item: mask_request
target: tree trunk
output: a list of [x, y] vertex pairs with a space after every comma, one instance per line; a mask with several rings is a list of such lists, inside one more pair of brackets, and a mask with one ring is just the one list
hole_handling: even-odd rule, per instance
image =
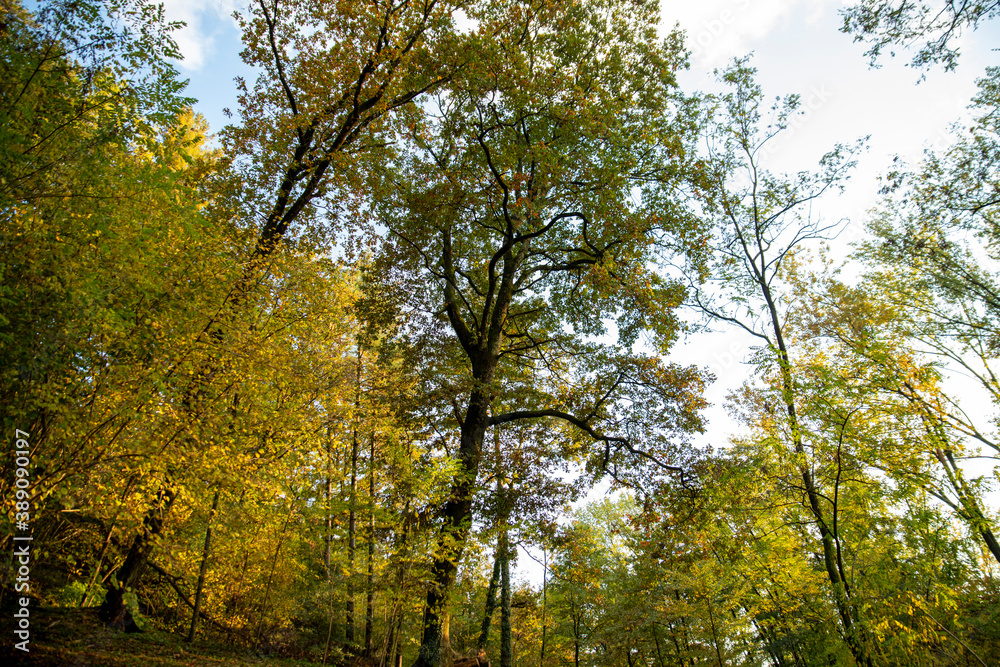
[[445, 227], [443, 240], [442, 267], [449, 280], [444, 284], [445, 310], [452, 327], [469, 360], [474, 387], [471, 392], [464, 420], [460, 420], [460, 437], [456, 470], [452, 479], [449, 497], [439, 513], [442, 525], [431, 571], [431, 581], [425, 603], [421, 647], [413, 667], [436, 667], [440, 659], [441, 612], [455, 578], [471, 525], [474, 490], [493, 396], [493, 380], [499, 358], [505, 323], [514, 293], [514, 275], [527, 254], [527, 243], [511, 244], [503, 254], [503, 270], [492, 305], [483, 315], [478, 331], [474, 333], [464, 322], [458, 308], [450, 229]]
[[397, 536], [394, 547], [396, 569], [395, 584], [393, 588], [386, 634], [383, 640], [382, 660], [379, 665], [396, 665], [397, 659], [401, 660], [401, 651], [398, 651], [404, 615], [403, 604], [406, 593], [405, 587], [407, 568], [405, 561], [407, 556], [408, 549], [410, 502], [408, 499], [403, 511], [402, 531]]
[[345, 637], [348, 644], [353, 644], [355, 637], [355, 572], [357, 533], [357, 477], [359, 446], [359, 430], [361, 395], [361, 372], [362, 354], [359, 346], [357, 353], [356, 368], [356, 386], [350, 468], [350, 475], [348, 535], [348, 591], [346, 609]]
[[333, 488], [333, 450], [332, 427], [327, 423], [326, 456], [325, 500], [326, 504], [325, 518], [324, 553], [323, 559], [327, 582], [330, 583], [332, 578], [331, 567], [333, 520], [332, 508]]
[[547, 620], [547, 551], [543, 549], [543, 581], [542, 600], [541, 637], [540, 660], [539, 667], [545, 667], [545, 660]]
[[[855, 626], [855, 609], [850, 600], [851, 594], [840, 558], [839, 535], [830, 527], [821, 504], [821, 495], [816, 487], [812, 472], [808, 466], [801, 462], [799, 469], [810, 509], [820, 533], [823, 551], [823, 559], [835, 602], [844, 630], [844, 636], [853, 657], [858, 663], [869, 667], [873, 664], [867, 650], [867, 644], [860, 628]], [[806, 457], [801, 427], [796, 408], [794, 384], [790, 359], [781, 328], [781, 320], [768, 283], [758, 277], [758, 284], [767, 305], [769, 317], [774, 335], [782, 386], [782, 396], [788, 418], [794, 452], [798, 457]], [[836, 528], [836, 508], [834, 508], [834, 528]]]
[[500, 580], [501, 562], [501, 547], [498, 540], [498, 544], [495, 555], [493, 570], [488, 588], [483, 618], [481, 626], [481, 632], [477, 644], [477, 648], [485, 650], [487, 644], [492, 617], [496, 606], [496, 595]]
[[461, 430], [457, 469], [453, 478], [449, 497], [440, 513], [443, 523], [431, 571], [431, 584], [428, 589], [424, 610], [422, 642], [418, 656], [412, 667], [438, 667], [440, 661], [441, 615], [460, 562], [471, 525], [473, 495], [489, 412], [490, 400], [489, 387], [495, 366], [495, 360], [486, 372], [474, 375], [482, 388], [473, 391]]
[[283, 524], [277, 540], [277, 545], [270, 569], [265, 589], [263, 601], [261, 607], [256, 635], [255, 643], [259, 645], [263, 634], [264, 623], [271, 589], [281, 549], [284, 543], [284, 535], [287, 528], [291, 521], [294, 510], [293, 504]]
[[511, 613], [510, 564], [511, 553], [507, 528], [505, 527], [501, 536], [501, 621], [500, 663], [500, 667], [513, 667]]
[[211, 523], [217, 510], [220, 495], [220, 491], [217, 489], [214, 494], [211, 509], [207, 518], [203, 554], [199, 570], [199, 575], [197, 583], [194, 603], [192, 621], [187, 638], [187, 642], [193, 642], [195, 635], [197, 623], [201, 609], [203, 597], [203, 591], [211, 543], [211, 536], [212, 532]]
[[451, 616], [450, 609], [446, 608], [443, 613], [442, 624], [441, 655], [440, 667], [453, 667], [454, 659], [453, 650], [451, 646], [450, 635], [450, 620]]
[[370, 440], [369, 471], [369, 519], [367, 541], [367, 560], [366, 601], [364, 651], [366, 656], [371, 656], [374, 618], [374, 556], [375, 520], [375, 436], [373, 431]]
[[581, 624], [581, 619], [575, 601], [571, 601], [571, 617], [573, 633], [574, 661], [574, 667], [580, 667], [580, 662]]
[[710, 625], [712, 632], [713, 643], [716, 655], [718, 667], [725, 667], [722, 655], [714, 616], [711, 598], [711, 592], [710, 590], [706, 597], [707, 607], [709, 614]]
[[146, 562], [154, 547], [155, 540], [163, 530], [164, 518], [176, 497], [176, 492], [172, 489], [165, 489], [158, 494], [157, 502], [149, 509], [143, 520], [143, 529], [134, 539], [123, 564], [117, 571], [117, 585], [113, 583], [109, 587], [104, 601], [99, 609], [99, 618], [110, 627], [125, 630], [130, 621], [124, 595], [135, 587], [144, 569]]

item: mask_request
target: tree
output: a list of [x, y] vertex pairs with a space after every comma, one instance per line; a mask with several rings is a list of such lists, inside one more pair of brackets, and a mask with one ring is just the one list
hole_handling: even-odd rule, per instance
[[770, 124], [764, 125], [763, 92], [753, 80], [754, 70], [739, 59], [720, 76], [735, 89], [720, 98], [717, 122], [707, 139], [712, 171], [704, 200], [706, 212], [715, 224], [716, 236], [711, 278], [707, 283], [717, 291], [695, 290], [695, 304], [712, 319], [736, 325], [760, 342], [757, 361], [775, 376], [779, 409], [782, 413], [781, 436], [798, 462], [804, 501], [819, 534], [822, 558], [847, 644], [859, 664], [873, 663], [858, 605], [852, 599], [851, 582], [844, 569], [835, 501], [818, 486], [816, 474], [808, 461], [808, 437], [797, 371], [789, 344], [784, 311], [790, 302], [781, 290], [781, 272], [804, 242], [820, 238], [835, 228], [801, 211], [828, 191], [841, 187], [860, 145], [850, 149], [840, 145], [821, 159], [818, 173], [801, 172], [792, 178], [777, 177], [764, 170], [761, 162], [767, 142], [787, 127], [788, 120], [798, 106], [798, 97], [790, 96], [772, 107]]
[[[400, 118], [420, 97], [449, 80], [465, 61], [453, 38], [453, 12], [463, 6], [464, 1], [349, 3], [332, 8], [320, 0], [258, 1], [240, 21], [244, 34], [243, 58], [247, 64], [263, 70], [253, 88], [241, 81], [240, 108], [241, 124], [227, 127], [221, 134], [228, 154], [245, 157], [237, 162], [231, 211], [256, 228], [252, 256], [263, 260], [286, 234], [323, 237], [338, 232], [338, 214], [357, 204], [358, 188], [368, 170], [365, 161], [378, 162]], [[326, 230], [305, 224], [317, 218], [332, 225]]]
[[[195, 167], [187, 173], [173, 161], [186, 150], [199, 153], [199, 121], [182, 110], [188, 99], [179, 96], [175, 70], [162, 59], [177, 53], [156, 8], [143, 3], [43, 3], [34, 15], [13, 2], [4, 4], [0, 46], [3, 52], [0, 115], [0, 208], [4, 213], [4, 263], [2, 267], [4, 315], [0, 319], [5, 367], [3, 385], [5, 420], [14, 420], [35, 432], [34, 445], [45, 446], [47, 418], [58, 421], [39, 384], [71, 381], [74, 351], [59, 341], [60, 327], [68, 325], [78, 309], [88, 313], [109, 304], [100, 302], [99, 289], [59, 268], [72, 260], [78, 266], [95, 259], [92, 253], [80, 259], [72, 252], [94, 241], [101, 251], [116, 249], [113, 223], [101, 224], [100, 215], [110, 212], [101, 200], [132, 206], [122, 217], [135, 213], [135, 200], [147, 195], [158, 212], [189, 221], [192, 211], [183, 204], [164, 209], [163, 192], [192, 184], [185, 179], [197, 172], [203, 178], [211, 155], [200, 161], [191, 155], [183, 167]], [[125, 178], [118, 193], [104, 186], [102, 181]], [[145, 178], [127, 178], [130, 170], [143, 170]], [[120, 261], [126, 263], [135, 259], [124, 253]], [[69, 244], [60, 249], [60, 234]]]
[[[995, 558], [1000, 559], [1000, 550], [974, 481], [968, 479], [956, 460], [970, 443], [996, 455], [1000, 446], [993, 430], [937, 384], [943, 372], [958, 372], [972, 380], [995, 407], [1000, 399], [993, 362], [1000, 325], [1000, 289], [997, 284], [996, 225], [1000, 187], [997, 171], [1000, 148], [997, 120], [1000, 97], [997, 92], [1000, 72], [993, 68], [979, 81], [980, 92], [974, 100], [975, 122], [947, 150], [927, 153], [923, 161], [911, 171], [903, 166], [888, 176], [883, 206], [868, 227], [874, 238], [859, 245], [858, 256], [868, 268], [868, 284], [879, 286], [878, 292], [896, 315], [895, 326], [915, 355], [926, 356], [937, 365], [934, 382], [921, 382], [913, 364], [904, 363], [899, 353], [889, 364], [897, 378], [895, 388], [923, 417], [930, 451], [934, 452], [944, 476], [937, 492], [979, 533]], [[859, 353], [864, 353], [864, 344], [859, 341]]]
[[843, 10], [844, 21], [841, 31], [855, 36], [855, 41], [867, 41], [871, 46], [866, 53], [873, 67], [885, 48], [895, 46], [910, 47], [925, 39], [910, 64], [921, 69], [941, 62], [947, 70], [954, 70], [960, 53], [952, 44], [968, 28], [975, 30], [980, 22], [1000, 16], [1000, 3], [995, 0], [967, 0], [936, 3], [887, 0], [864, 0], [859, 3]]
[[[817, 479], [824, 479], [836, 513], [838, 504], [844, 557], [852, 562], [852, 582], [858, 604], [862, 606], [869, 630], [876, 639], [891, 631], [893, 642], [878, 641], [872, 648], [879, 661], [919, 662], [934, 643], [963, 655], [988, 656], [987, 646], [965, 625], [970, 621], [950, 611], [949, 594], [937, 599], [927, 591], [969, 585], [966, 594], [976, 595], [975, 563], [988, 568], [988, 556], [975, 548], [976, 532], [989, 545], [989, 524], [978, 504], [976, 488], [955, 474], [955, 458], [964, 450], [962, 443], [945, 432], [926, 407], [948, 401], [941, 388], [939, 368], [916, 348], [907, 334], [908, 309], [893, 298], [893, 279], [882, 276], [849, 288], [832, 274], [798, 274], [799, 267], [787, 274], [798, 304], [788, 318], [788, 328], [797, 335], [799, 391], [811, 439], [836, 437], [821, 449], [827, 454], [813, 458]], [[954, 507], [973, 531], [973, 537], [966, 537], [949, 522], [948, 512], [936, 499]], [[933, 545], [932, 553], [942, 553], [942, 560], [927, 557], [921, 542]], [[957, 570], [966, 570], [960, 585], [952, 578]]]
[[[602, 602], [602, 591], [610, 554], [601, 545], [602, 538], [611, 537], [600, 529], [604, 527], [583, 518], [557, 537], [556, 546], [557, 551], [552, 565], [553, 583], [553, 610], [563, 622], [562, 634], [568, 635], [569, 656], [564, 653], [562, 659], [578, 667], [592, 647], [591, 634], [600, 616], [599, 610]], [[558, 646], [552, 651], [556, 656], [560, 653]]]
[[[226, 230], [210, 227], [198, 209], [204, 203], [202, 181], [213, 171], [218, 155], [204, 149], [205, 122], [184, 109], [174, 71], [162, 58], [176, 53], [158, 10], [143, 3], [80, 3], [47, 3], [33, 16], [14, 4], [5, 5], [0, 45], [4, 52], [0, 186], [4, 255], [0, 296], [6, 303], [2, 326], [4, 420], [33, 432], [36, 477], [30, 501], [36, 509], [80, 502], [82, 489], [94, 490], [94, 506], [109, 510], [96, 567], [103, 567], [115, 530], [133, 523], [127, 519], [135, 495], [145, 495], [145, 475], [151, 467], [152, 437], [173, 431], [161, 408], [173, 398], [173, 372], [190, 349], [193, 330], [205, 311], [205, 302], [217, 296], [213, 282], [231, 271], [222, 240]], [[133, 467], [109, 487], [102, 475], [128, 461]], [[157, 411], [159, 419], [142, 419]]]
[[[650, 269], [657, 253], [684, 252], [698, 225], [676, 200], [689, 174], [685, 151], [691, 138], [690, 101], [675, 93], [673, 73], [682, 62], [678, 36], [657, 44], [655, 7], [613, 2], [541, 2], [492, 4], [468, 9], [476, 26], [470, 38], [477, 57], [428, 101], [425, 117], [415, 119], [392, 178], [395, 191], [379, 205], [391, 235], [380, 264], [388, 279], [402, 285], [412, 308], [424, 314], [420, 335], [442, 346], [437, 369], [449, 369], [454, 423], [458, 425], [457, 466], [449, 499], [440, 510], [441, 534], [427, 598], [420, 665], [437, 664], [441, 614], [469, 531], [484, 437], [488, 427], [528, 419], [556, 418], [574, 428], [572, 437], [596, 440], [602, 447], [590, 457], [595, 468], [612, 472], [644, 460], [670, 472], [671, 439], [700, 426], [695, 413], [703, 377], [692, 369], [664, 365], [655, 357], [610, 350], [583, 338], [605, 334], [604, 318], [617, 319], [619, 346], [627, 351], [644, 331], [651, 331], [658, 350], [666, 350], [679, 328], [671, 311], [681, 300], [682, 288]], [[451, 339], [441, 338], [440, 319], [446, 319]], [[506, 413], [494, 414], [494, 405], [512, 406]]]
[[[227, 127], [222, 134], [223, 152], [231, 157], [228, 178], [216, 183], [215, 196], [207, 214], [225, 226], [243, 230], [241, 272], [231, 283], [213, 314], [202, 320], [208, 343], [181, 401], [192, 422], [204, 406], [207, 385], [222, 369], [224, 351], [213, 351], [212, 344], [222, 348], [235, 322], [239, 320], [289, 232], [307, 250], [338, 232], [333, 225], [309, 225], [321, 208], [332, 211], [346, 208], [363, 180], [357, 159], [361, 156], [377, 161], [393, 119], [415, 100], [450, 76], [449, 66], [460, 59], [452, 53], [450, 4], [388, 2], [374, 9], [363, 2], [339, 7], [333, 12], [322, 2], [267, 3], [262, 0], [242, 20], [245, 62], [264, 70], [252, 90], [244, 84], [239, 106], [243, 125]], [[146, 525], [152, 527], [137, 534], [121, 572], [123, 580], [134, 581], [141, 571], [176, 491], [169, 470], [155, 503], [148, 509]], [[121, 588], [113, 587], [101, 614], [113, 622], [123, 613]], [[238, 393], [229, 395], [229, 400], [238, 401]], [[323, 199], [329, 192], [333, 201]]]

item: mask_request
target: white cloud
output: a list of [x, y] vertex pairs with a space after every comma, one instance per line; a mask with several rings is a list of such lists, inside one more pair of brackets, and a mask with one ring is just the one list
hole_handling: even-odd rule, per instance
[[182, 21], [187, 24], [173, 35], [184, 58], [179, 64], [182, 69], [188, 71], [200, 70], [214, 51], [215, 41], [214, 34], [225, 21], [232, 22], [231, 15], [238, 6], [237, 0], [216, 0], [212, 3], [201, 0], [163, 0], [164, 10], [168, 21]]
[[696, 3], [673, 0], [661, 0], [661, 14], [665, 25], [671, 26], [678, 22], [687, 34], [687, 46], [692, 52], [692, 64], [708, 68], [721, 66], [734, 57], [746, 54], [782, 21], [802, 4], [811, 8], [815, 16], [822, 6], [832, 3], [843, 4], [838, 0], [733, 0], [706, 0]]

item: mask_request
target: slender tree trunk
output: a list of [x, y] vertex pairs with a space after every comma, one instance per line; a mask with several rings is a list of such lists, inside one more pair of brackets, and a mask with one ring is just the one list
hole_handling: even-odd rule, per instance
[[291, 520], [294, 509], [291, 509], [282, 526], [281, 530], [278, 535], [277, 545], [270, 569], [265, 589], [265, 593], [261, 607], [256, 635], [256, 641], [259, 645], [263, 632], [263, 625], [266, 614], [269, 597], [277, 564], [281, 549], [284, 543], [284, 534]]
[[504, 527], [501, 537], [501, 596], [501, 624], [500, 667], [513, 667], [511, 613], [510, 563], [511, 553], [507, 528]]
[[367, 562], [366, 595], [365, 629], [364, 648], [365, 655], [370, 657], [372, 652], [372, 644], [374, 617], [374, 555], [375, 533], [375, 435], [373, 430], [370, 439], [369, 466], [369, 518], [367, 540]]
[[580, 658], [581, 628], [582, 624], [581, 614], [578, 610], [575, 601], [571, 601], [571, 618], [573, 631], [574, 663], [574, 667], [580, 667]]
[[397, 564], [395, 579], [395, 584], [392, 590], [392, 599], [386, 635], [383, 641], [382, 659], [381, 664], [396, 665], [397, 661], [401, 661], [401, 651], [398, 651], [404, 614], [403, 609], [403, 603], [406, 593], [406, 577], [408, 568], [405, 560], [409, 557], [408, 550], [408, 541], [411, 522], [410, 517], [410, 501], [407, 500], [402, 513], [403, 517], [402, 528], [394, 540], [394, 559]]
[[543, 579], [542, 602], [541, 637], [540, 658], [539, 667], [545, 667], [546, 636], [547, 624], [547, 551], [543, 548]]
[[[683, 653], [681, 653], [681, 649], [678, 648], [679, 655], [686, 655], [690, 657], [692, 653], [687, 617], [682, 616], [677, 620], [680, 627], [680, 639], [683, 640]], [[675, 599], [678, 603], [682, 601], [679, 590], [675, 589], [674, 592]], [[683, 657], [680, 663], [684, 664]], [[694, 664], [693, 658], [690, 662]]]
[[99, 618], [108, 625], [121, 630], [126, 629], [127, 611], [124, 595], [135, 587], [144, 569], [146, 562], [154, 547], [155, 540], [163, 531], [164, 519], [176, 497], [176, 491], [172, 488], [166, 488], [158, 494], [157, 501], [148, 511], [143, 520], [143, 530], [134, 538], [123, 564], [117, 571], [117, 585], [113, 583], [108, 589], [107, 595], [99, 610]]
[[403, 661], [403, 651], [402, 651], [400, 639], [402, 635], [404, 619], [404, 615], [401, 610], [395, 621], [395, 625], [393, 631], [393, 639], [394, 637], [392, 653], [394, 657], [393, 658], [393, 664], [398, 667], [402, 667]]
[[191, 624], [187, 638], [187, 642], [193, 642], [195, 636], [197, 623], [202, 606], [204, 585], [211, 545], [211, 537], [212, 531], [211, 524], [217, 510], [220, 494], [220, 490], [217, 488], [214, 494], [211, 509], [206, 524], [205, 538], [203, 550], [203, 554], [200, 566], [194, 602], [193, 615]]
[[501, 566], [501, 547], [498, 539], [498, 545], [495, 553], [494, 564], [490, 581], [488, 588], [480, 634], [477, 644], [477, 648], [485, 650], [488, 640], [492, 617], [495, 610], [497, 590], [499, 586]]
[[325, 497], [326, 505], [325, 520], [324, 551], [323, 560], [328, 584], [332, 579], [331, 566], [333, 523], [332, 501], [333, 495], [333, 448], [332, 427], [328, 422], [327, 426], [326, 449], [326, 460]]
[[711, 595], [707, 595], [706, 599], [712, 633], [714, 647], [718, 664], [719, 667], [725, 667], [721, 653], [716, 625], [714, 617]]
[[665, 663], [663, 658], [660, 639], [656, 629], [656, 622], [654, 621], [651, 626], [651, 632], [654, 642], [654, 646], [656, 650], [657, 661], [658, 667], [665, 667]]
[[453, 650], [451, 646], [450, 635], [450, 625], [451, 615], [450, 610], [446, 607], [443, 613], [442, 624], [441, 656], [440, 667], [453, 667], [454, 659]]
[[684, 657], [687, 651], [682, 648], [680, 640], [678, 636], [677, 622], [670, 629], [670, 638], [674, 646], [677, 657], [678, 663], [681, 667], [685, 667], [685, 661]]
[[362, 354], [359, 346], [357, 353], [356, 378], [356, 386], [350, 468], [350, 502], [348, 528], [348, 594], [346, 608], [346, 622], [345, 627], [347, 644], [353, 644], [355, 637], [355, 583], [357, 496], [357, 476], [359, 445], [359, 431], [361, 392], [361, 370]]
[[321, 665], [325, 667], [332, 641], [332, 634], [335, 616], [333, 593], [333, 586], [332, 579], [328, 579], [328, 629]]
[[332, 504], [333, 494], [334, 450], [333, 444], [332, 425], [328, 413], [327, 417], [326, 440], [326, 471], [324, 495], [326, 500], [324, 527], [325, 527], [323, 560], [325, 569], [328, 598], [328, 629], [322, 661], [325, 666], [331, 644], [334, 619], [333, 588], [332, 570], [331, 566], [334, 517]]

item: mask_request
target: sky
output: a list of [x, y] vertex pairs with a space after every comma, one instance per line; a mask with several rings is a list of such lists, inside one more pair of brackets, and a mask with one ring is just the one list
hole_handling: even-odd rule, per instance
[[[833, 0], [715, 0], [699, 3], [661, 2], [665, 18], [673, 13], [686, 32], [692, 53], [690, 70], [681, 78], [682, 89], [718, 90], [712, 71], [751, 51], [759, 82], [770, 96], [800, 93], [806, 113], [793, 123], [793, 129], [769, 157], [771, 170], [794, 172], [815, 167], [819, 158], [835, 144], [869, 136], [869, 148], [861, 157], [843, 194], [822, 199], [815, 212], [831, 222], [845, 220], [845, 228], [833, 245], [846, 256], [851, 242], [862, 239], [865, 220], [878, 201], [879, 175], [886, 172], [896, 154], [911, 163], [918, 161], [926, 148], [941, 149], [950, 144], [950, 125], [967, 117], [967, 107], [986, 66], [1000, 64], [1000, 53], [991, 46], [1000, 44], [1000, 26], [996, 21], [962, 37], [958, 43], [962, 54], [957, 71], [928, 70], [922, 82], [918, 71], [908, 66], [912, 54], [903, 52], [895, 58], [883, 57], [877, 70], [869, 67], [865, 45], [838, 31], [842, 21], [838, 10], [852, 3]], [[728, 329], [714, 334], [700, 334], [678, 349], [678, 357], [710, 368], [718, 378], [708, 391], [711, 441], [704, 444], [721, 445], [734, 425], [724, 410], [725, 396], [744, 381], [749, 369], [742, 361], [752, 342]]]
[[[879, 69], [870, 68], [864, 46], [838, 30], [843, 20], [837, 11], [850, 3], [836, 0], [660, 0], [664, 32], [676, 23], [686, 31], [692, 66], [679, 79], [682, 91], [719, 91], [713, 70], [725, 67], [733, 58], [752, 53], [760, 84], [769, 97], [800, 93], [804, 111], [768, 158], [770, 170], [794, 172], [815, 167], [820, 157], [838, 142], [849, 143], [869, 135], [869, 150], [862, 155], [844, 194], [823, 200], [817, 212], [829, 221], [845, 220], [844, 230], [835, 242], [845, 258], [851, 242], [861, 238], [867, 213], [877, 202], [878, 178], [897, 154], [911, 163], [917, 161], [925, 149], [947, 147], [950, 125], [967, 117], [966, 109], [986, 66], [1000, 64], [1000, 21], [989, 22], [958, 40], [962, 55], [956, 72], [929, 69], [921, 82], [921, 73], [907, 66], [912, 54], [903, 51], [896, 58], [882, 57]], [[238, 1], [164, 0], [167, 18], [188, 23], [175, 37], [185, 57], [178, 65], [182, 77], [191, 80], [186, 93], [200, 100], [196, 106], [216, 131], [227, 121], [222, 109], [237, 107], [234, 76], [251, 74], [239, 58], [240, 34], [232, 15]], [[728, 329], [712, 333], [700, 333], [677, 348], [674, 358], [707, 367], [718, 379], [708, 390], [709, 434], [699, 443], [720, 447], [737, 428], [724, 411], [725, 396], [746, 380], [750, 369], [744, 362], [752, 342]], [[540, 581], [540, 567], [521, 570], [528, 580]]]

